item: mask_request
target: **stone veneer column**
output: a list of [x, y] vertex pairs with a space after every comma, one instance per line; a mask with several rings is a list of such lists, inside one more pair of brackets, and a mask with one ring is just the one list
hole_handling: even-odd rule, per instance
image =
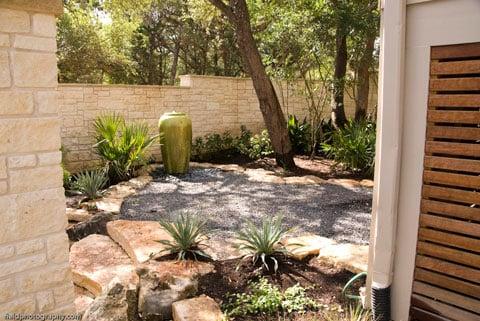
[[56, 33], [55, 16], [62, 12], [62, 0], [0, 0], [0, 320], [5, 319], [5, 313], [72, 313], [74, 296], [68, 259], [68, 241], [65, 231], [66, 224], [64, 191], [62, 185], [60, 142], [60, 126], [56, 96], [57, 78], [56, 55]]

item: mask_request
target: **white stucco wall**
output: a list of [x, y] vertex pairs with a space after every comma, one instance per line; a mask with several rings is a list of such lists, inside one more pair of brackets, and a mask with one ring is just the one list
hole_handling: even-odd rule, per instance
[[[434, 1], [408, 1], [407, 6], [406, 21], [404, 91], [401, 167], [400, 171], [397, 232], [392, 289], [392, 316], [394, 320], [408, 320], [412, 284], [416, 250], [422, 180], [428, 92], [430, 52], [430, 46], [476, 42], [480, 42], [480, 0], [436, 0]], [[395, 78], [401, 75], [390, 75]]]

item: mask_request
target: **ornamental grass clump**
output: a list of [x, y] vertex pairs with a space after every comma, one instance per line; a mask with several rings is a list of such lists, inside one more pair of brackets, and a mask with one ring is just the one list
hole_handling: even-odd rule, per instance
[[159, 223], [171, 237], [173, 240], [158, 240], [158, 242], [166, 246], [164, 251], [168, 251], [171, 254], [176, 254], [178, 260], [185, 260], [189, 258], [192, 258], [196, 260], [200, 257], [210, 259], [210, 256], [201, 249], [207, 247], [202, 243], [208, 239], [205, 226], [206, 222], [188, 214], [181, 214], [174, 222], [167, 222], [161, 219]]
[[278, 216], [276, 217], [264, 219], [260, 227], [255, 226], [252, 222], [247, 222], [247, 226], [237, 234], [237, 238], [239, 242], [237, 246], [240, 250], [248, 253], [242, 258], [246, 259], [251, 258], [254, 264], [256, 265], [260, 263], [267, 271], [270, 271], [269, 263], [274, 265], [272, 266], [275, 273], [278, 269], [278, 260], [275, 256], [284, 255], [287, 253], [286, 248], [279, 241], [290, 231], [282, 226], [283, 216]]
[[94, 146], [97, 154], [102, 158], [106, 165], [111, 183], [115, 183], [119, 181], [127, 180], [133, 176], [135, 170], [139, 167], [147, 163], [147, 150], [154, 142], [157, 136], [150, 136], [148, 125], [144, 123], [134, 123], [130, 124], [126, 123], [123, 117], [117, 114], [99, 116], [95, 121], [94, 126], [96, 134], [95, 138], [97, 143]]
[[78, 174], [73, 177], [73, 182], [69, 185], [71, 185], [72, 190], [87, 197], [90, 201], [91, 200], [101, 197], [103, 194], [103, 189], [107, 184], [108, 178], [104, 169], [86, 171]]

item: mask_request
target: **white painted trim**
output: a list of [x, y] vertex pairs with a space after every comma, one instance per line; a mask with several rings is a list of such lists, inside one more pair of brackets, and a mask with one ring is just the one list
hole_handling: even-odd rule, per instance
[[384, 287], [390, 286], [392, 282], [394, 253], [396, 245], [396, 234], [398, 195], [401, 152], [403, 97], [406, 5], [406, 0], [398, 0], [392, 1], [388, 0], [383, 3], [381, 18], [381, 42], [378, 99], [375, 180], [373, 199], [368, 272], [367, 281], [368, 294], [367, 305], [369, 305], [371, 296], [371, 286], [373, 282]]
[[409, 5], [416, 4], [426, 2], [436, 1], [434, 0], [407, 0], [407, 3], [405, 4]]

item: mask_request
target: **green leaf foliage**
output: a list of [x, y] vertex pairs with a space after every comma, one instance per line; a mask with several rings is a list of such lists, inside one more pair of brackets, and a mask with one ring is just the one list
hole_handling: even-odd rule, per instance
[[327, 157], [342, 165], [349, 170], [369, 175], [373, 175], [375, 156], [376, 127], [374, 123], [366, 121], [357, 122], [351, 121], [343, 128], [331, 132], [331, 136], [329, 142], [323, 143], [322, 148]]
[[296, 154], [307, 154], [311, 153], [312, 146], [311, 137], [311, 127], [305, 118], [301, 123], [294, 115], [290, 115], [287, 124], [289, 136], [293, 149]]
[[248, 292], [244, 293], [238, 293], [230, 296], [228, 301], [224, 306], [224, 310], [229, 317], [252, 315], [267, 315], [281, 312], [287, 314], [294, 312], [302, 313], [308, 310], [317, 309], [318, 305], [315, 301], [307, 296], [306, 289], [297, 284], [288, 288], [283, 292], [276, 286], [268, 282], [267, 278], [261, 278], [256, 282], [251, 282], [248, 287]]
[[132, 177], [136, 169], [147, 162], [147, 150], [155, 141], [157, 136], [150, 136], [148, 124], [142, 123], [135, 123], [129, 124], [125, 122], [124, 118], [117, 114], [111, 114], [102, 116], [97, 118], [94, 123], [96, 143], [94, 146], [97, 154], [101, 157], [108, 169], [110, 179], [114, 182], [128, 179]]

